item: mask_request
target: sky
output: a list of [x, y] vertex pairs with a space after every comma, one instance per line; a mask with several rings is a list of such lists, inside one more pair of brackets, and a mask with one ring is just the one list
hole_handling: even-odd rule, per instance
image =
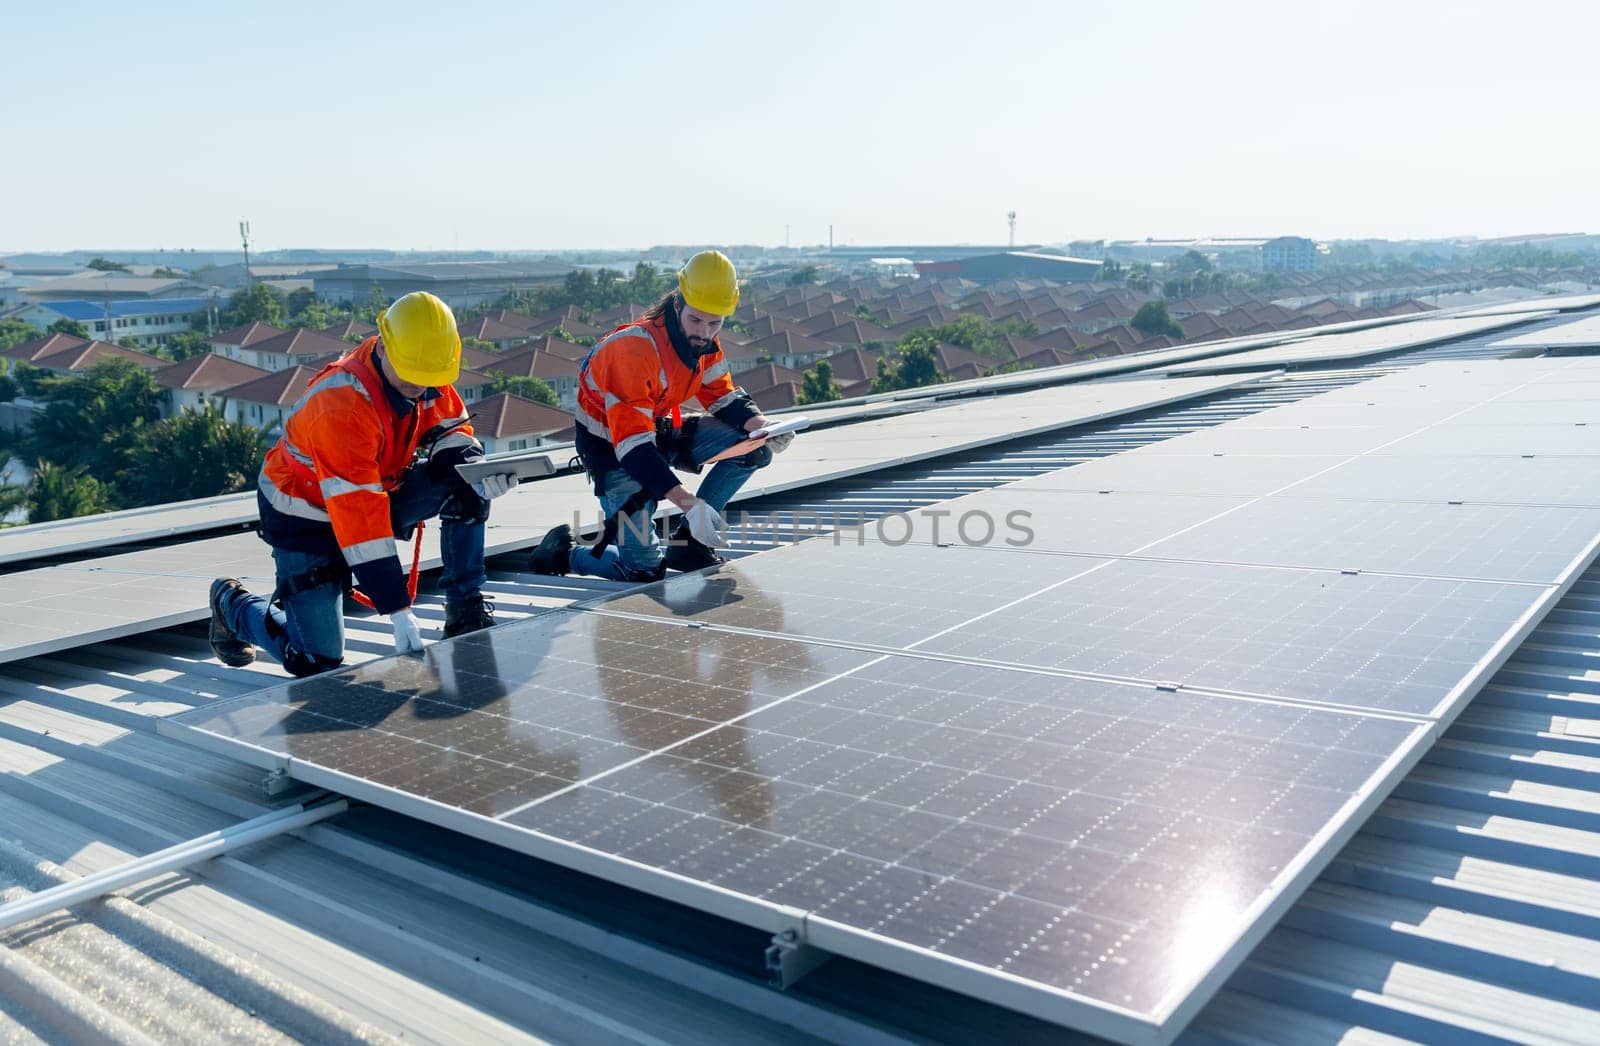
[[1004, 243], [1013, 209], [1018, 243], [1062, 243], [1073, 239], [1278, 235], [1394, 239], [1600, 231], [1600, 65], [1593, 57], [1600, 6], [1591, 2], [1208, 2], [1055, 0], [554, 3], [550, 2], [101, 2], [33, 0], [0, 7], [0, 251], [238, 247], [238, 221], [250, 221], [253, 247], [536, 250], [698, 243], [819, 244], [874, 244]]

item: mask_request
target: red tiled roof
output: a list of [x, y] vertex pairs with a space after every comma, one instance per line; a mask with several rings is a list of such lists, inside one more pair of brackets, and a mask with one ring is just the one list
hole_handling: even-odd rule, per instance
[[246, 346], [250, 351], [288, 357], [307, 355], [319, 357], [331, 355], [342, 355], [350, 351], [352, 347], [349, 343], [320, 331], [303, 328], [296, 328], [265, 339], [257, 340]]
[[17, 361], [31, 362], [61, 351], [90, 344], [89, 340], [68, 334], [54, 333], [20, 343], [0, 352], [0, 356]]
[[355, 320], [347, 320], [324, 329], [323, 333], [333, 337], [348, 341], [352, 337], [356, 337], [362, 340], [379, 333], [377, 327], [371, 323]]
[[252, 347], [255, 343], [284, 334], [286, 329], [255, 321], [218, 334], [208, 339], [208, 343], [214, 345], [228, 345], [244, 347]]
[[59, 350], [34, 360], [34, 365], [44, 369], [75, 372], [85, 370], [104, 359], [113, 358], [127, 359], [142, 368], [153, 372], [168, 365], [168, 361], [146, 353], [97, 340]]
[[762, 409], [773, 410], [796, 405], [799, 397], [800, 385], [790, 382], [785, 382], [753, 391], [748, 390], [751, 397]]
[[254, 403], [281, 406], [291, 406], [297, 401], [311, 379], [319, 372], [320, 368], [302, 365], [296, 365], [232, 387], [226, 390], [226, 398]]
[[479, 435], [491, 438], [502, 439], [544, 434], [571, 429], [574, 420], [570, 413], [508, 393], [501, 392], [486, 398], [473, 406], [473, 429]]
[[153, 375], [155, 383], [163, 387], [177, 389], [228, 389], [267, 374], [265, 370], [212, 353], [206, 353], [162, 368]]
[[490, 342], [512, 341], [526, 338], [529, 333], [528, 329], [510, 326], [485, 317], [460, 324], [458, 328], [461, 337]]

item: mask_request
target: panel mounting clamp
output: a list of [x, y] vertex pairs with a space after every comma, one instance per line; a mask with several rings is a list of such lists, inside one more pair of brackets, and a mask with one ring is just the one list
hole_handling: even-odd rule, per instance
[[773, 935], [771, 942], [765, 951], [765, 965], [769, 975], [769, 983], [774, 987], [787, 990], [807, 974], [832, 957], [832, 953], [808, 944], [801, 940], [798, 931], [788, 929]]

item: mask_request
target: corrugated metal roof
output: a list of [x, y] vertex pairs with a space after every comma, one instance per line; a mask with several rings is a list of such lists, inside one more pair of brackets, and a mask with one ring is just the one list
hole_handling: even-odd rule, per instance
[[[760, 984], [759, 935], [464, 841], [379, 811], [363, 810], [11, 931], [0, 954], [0, 1033], [21, 1040], [339, 1040], [832, 1041], [976, 1040], [1059, 1041], [1061, 1030], [837, 959], [785, 994]], [[1588, 734], [1600, 711], [1600, 572], [1577, 585], [1193, 1023], [1187, 1041], [1596, 1041], [1600, 1012], [1600, 740]], [[0, 673], [0, 876], [5, 900], [264, 812], [258, 773], [154, 735], [154, 719], [279, 677], [273, 667], [234, 672], [215, 664], [198, 628], [170, 630], [6, 665]], [[843, 504], [868, 514], [904, 510], [1183, 433], [1423, 360], [1491, 355], [1482, 344], [1456, 343], [1363, 369], [1299, 372], [1190, 404], [764, 499], [759, 509], [817, 515]], [[501, 557], [489, 586], [505, 617], [593, 594], [604, 583], [523, 575], [517, 558]], [[388, 653], [387, 627], [370, 619], [350, 619], [352, 661]], [[421, 613], [436, 639], [443, 612], [435, 599]]]
[[43, 301], [36, 304], [38, 308], [46, 309], [77, 321], [103, 320], [109, 312], [113, 319], [148, 315], [187, 314], [206, 309], [209, 299], [202, 297], [179, 297], [175, 298], [96, 302], [84, 300]]

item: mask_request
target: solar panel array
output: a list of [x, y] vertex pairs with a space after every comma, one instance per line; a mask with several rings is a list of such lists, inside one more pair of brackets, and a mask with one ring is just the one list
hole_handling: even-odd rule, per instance
[[[1530, 461], [1593, 464], [1592, 456], [1521, 457], [1530, 425], [1504, 425], [1502, 454], [1478, 454], [1486, 426], [1464, 420], [1484, 404], [1546, 403], [1545, 428], [1562, 428], [1569, 399], [1544, 399], [1547, 388], [1600, 377], [1600, 367], [1577, 360], [1432, 365], [1206, 432], [944, 504], [937, 536], [924, 516], [831, 535], [432, 648], [425, 659], [391, 660], [227, 701], [163, 722], [164, 732], [583, 871], [1096, 1034], [1147, 1043], [1172, 1037], [1593, 557], [1600, 537], [1600, 495], [1579, 496], [1566, 471], [1515, 470]], [[1353, 405], [1367, 410], [1365, 426], [1307, 421]], [[1456, 461], [1513, 466], [1485, 486]], [[1427, 490], [1395, 483], [1394, 468], [1417, 465], [1410, 481], [1439, 477]], [[1002, 520], [993, 536], [972, 529], [984, 515]], [[1474, 452], [1450, 454], [1456, 435]]]
[[[273, 584], [269, 549], [251, 532], [10, 573], [0, 588], [0, 663], [198, 619], [206, 614], [209, 583], [216, 576], [237, 576], [258, 592]], [[881, 418], [805, 434], [740, 492], [742, 500], [986, 445], [1032, 432], [1043, 432], [1214, 393], [1254, 379], [1255, 375], [1237, 375], [1052, 387], [1010, 397], [1005, 410], [997, 410], [992, 401], [966, 402], [944, 408]], [[489, 555], [531, 547], [552, 527], [564, 523], [598, 528], [597, 505], [586, 477], [576, 474], [530, 484], [496, 501], [485, 534]], [[422, 565], [427, 570], [441, 564], [438, 526], [424, 530]], [[94, 534], [106, 540], [112, 526], [141, 525], [139, 518], [90, 526]]]
[[1218, 373], [1234, 370], [1360, 359], [1520, 325], [1555, 313], [1548, 312], [1478, 317], [1457, 317], [1429, 318], [1369, 331], [1334, 334], [1307, 338], [1281, 345], [1169, 368], [1168, 373], [1178, 375]]

